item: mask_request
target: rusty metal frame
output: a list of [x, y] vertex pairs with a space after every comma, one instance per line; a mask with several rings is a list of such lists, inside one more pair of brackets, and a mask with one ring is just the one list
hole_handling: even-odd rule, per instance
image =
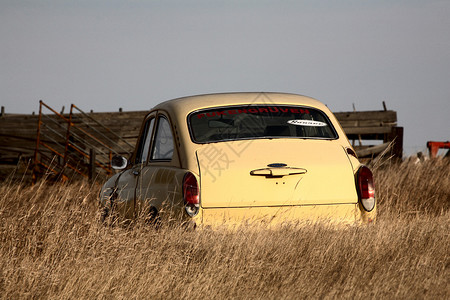
[[427, 146], [431, 158], [435, 158], [437, 156], [439, 149], [450, 149], [450, 142], [448, 141], [445, 142], [441, 141], [429, 141], [427, 142]]
[[[87, 131], [80, 126], [74, 123], [73, 119], [74, 109], [78, 110], [83, 116], [87, 116], [92, 121], [129, 146], [132, 147], [128, 142], [113, 132], [108, 128], [84, 112], [72, 103], [68, 117], [56, 111], [41, 100], [39, 101], [39, 114], [37, 130], [36, 146], [34, 156], [33, 178], [36, 180], [39, 173], [39, 166], [42, 166], [56, 175], [59, 175], [62, 180], [67, 180], [68, 178], [64, 172], [65, 168], [69, 168], [84, 177], [88, 177], [88, 171], [84, 172], [71, 163], [70, 154], [74, 151], [78, 153], [89, 160], [91, 160], [91, 152], [87, 153], [74, 142], [69, 139], [73, 136], [81, 141], [84, 135], [90, 139], [90, 142], [85, 141], [85, 146], [89, 146], [96, 154], [96, 158], [93, 162], [95, 166], [104, 170], [108, 175], [112, 174], [112, 170], [111, 161], [113, 154], [118, 154], [115, 150], [97, 137], [97, 135], [102, 137], [109, 142], [116, 143], [101, 132], [91, 126], [83, 120], [80, 122], [94, 131], [96, 135]], [[48, 153], [44, 154], [41, 149], [46, 148], [53, 156], [61, 158], [63, 162], [55, 165], [56, 167], [43, 161], [42, 156], [49, 160]], [[65, 134], [45, 124], [44, 120], [44, 116], [49, 120], [62, 128], [67, 124]], [[64, 151], [60, 151], [55, 148], [44, 141], [43, 137], [45, 137], [57, 146], [64, 148]], [[44, 134], [44, 126], [49, 131], [61, 138], [61, 142], [49, 135]], [[47, 109], [57, 116], [56, 120], [53, 118], [43, 113], [43, 108]], [[123, 147], [118, 145], [119, 148], [125, 152], [130, 152]], [[98, 147], [105, 148], [106, 152], [102, 150], [98, 152]], [[82, 133], [82, 137], [74, 131], [78, 130]], [[57, 120], [62, 120], [65, 122], [60, 124]]]
[[[73, 104], [71, 104], [71, 111], [70, 109], [71, 115], [74, 107], [79, 113], [86, 117], [100, 126], [111, 134], [118, 138], [118, 139], [122, 141], [132, 149], [134, 146], [129, 143], [124, 139], [118, 135], [110, 129], [99, 122], [90, 116], [75, 105]], [[105, 135], [99, 131], [94, 128], [92, 128], [95, 132], [102, 136], [109, 141], [113, 143], [115, 143]], [[129, 152], [128, 150], [119, 145], [119, 147], [123, 150], [127, 152]]]

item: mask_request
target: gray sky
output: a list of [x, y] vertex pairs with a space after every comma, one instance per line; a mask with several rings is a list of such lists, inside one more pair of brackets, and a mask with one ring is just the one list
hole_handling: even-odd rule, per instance
[[0, 0], [0, 105], [5, 107], [7, 113], [30, 113], [38, 110], [38, 100], [42, 100], [58, 110], [73, 103], [87, 111], [145, 110], [164, 100], [195, 94], [234, 91], [275, 91], [296, 93], [314, 97], [327, 104], [332, 111], [350, 111], [354, 102], [357, 110], [380, 110], [384, 99], [388, 107], [398, 112], [399, 125], [405, 127], [404, 147], [407, 154], [424, 149], [427, 140], [450, 140], [450, 0], [373, 0], [335, 1], [331, 0], [291, 1], [218, 1], [84, 0], [74, 1]]

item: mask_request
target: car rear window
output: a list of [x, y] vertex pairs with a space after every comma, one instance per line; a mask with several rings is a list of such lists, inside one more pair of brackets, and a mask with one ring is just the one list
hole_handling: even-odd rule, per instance
[[336, 132], [328, 118], [322, 111], [308, 107], [292, 106], [276, 106], [253, 105], [249, 106], [231, 106], [218, 108], [206, 109], [193, 112], [188, 116], [188, 121], [192, 140], [197, 143], [205, 143], [243, 139], [266, 138], [291, 138], [324, 139], [335, 139], [338, 137]]

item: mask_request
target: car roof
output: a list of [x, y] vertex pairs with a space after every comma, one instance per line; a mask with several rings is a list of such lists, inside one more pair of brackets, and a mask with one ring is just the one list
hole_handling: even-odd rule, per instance
[[207, 94], [184, 97], [166, 101], [155, 106], [152, 110], [164, 110], [178, 114], [186, 115], [193, 111], [206, 108], [227, 106], [232, 105], [244, 105], [255, 104], [274, 105], [281, 104], [307, 106], [324, 110], [328, 110], [324, 104], [313, 98], [301, 95], [286, 93], [262, 92], [240, 92], [236, 93], [225, 93]]

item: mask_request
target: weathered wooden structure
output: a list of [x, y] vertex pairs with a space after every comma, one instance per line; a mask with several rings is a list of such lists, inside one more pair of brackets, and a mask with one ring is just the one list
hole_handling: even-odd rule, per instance
[[86, 113], [72, 105], [69, 113], [63, 114], [57, 112], [41, 101], [39, 115], [5, 114], [0, 115], [0, 181], [10, 176], [20, 177], [25, 173], [27, 178], [46, 176], [53, 178], [66, 179], [72, 177], [94, 177], [99, 174], [111, 174], [110, 159], [113, 154], [127, 155], [133, 150], [145, 111], [128, 112]]
[[403, 152], [403, 127], [397, 126], [397, 112], [385, 109], [378, 111], [364, 111], [342, 112], [334, 113], [344, 130], [348, 138], [351, 142], [359, 158], [372, 158], [387, 150], [387, 154], [392, 156], [397, 159], [401, 159]]
[[[26, 178], [39, 177], [44, 175], [58, 178], [83, 177], [94, 177], [99, 174], [111, 174], [110, 159], [112, 155], [117, 154], [126, 155], [131, 152], [135, 144], [143, 118], [148, 111], [93, 113], [85, 113], [73, 104], [69, 113], [59, 113], [41, 101], [39, 114], [35, 115], [11, 114], [5, 114], [3, 110], [0, 116], [0, 181], [5, 179], [16, 170], [15, 174], [16, 178], [27, 174]], [[403, 128], [397, 126], [397, 116], [395, 111], [385, 110], [379, 111], [340, 112], [335, 113], [349, 139], [353, 144], [359, 157], [369, 159], [378, 155], [390, 146], [389, 151], [394, 157], [402, 158]]]

